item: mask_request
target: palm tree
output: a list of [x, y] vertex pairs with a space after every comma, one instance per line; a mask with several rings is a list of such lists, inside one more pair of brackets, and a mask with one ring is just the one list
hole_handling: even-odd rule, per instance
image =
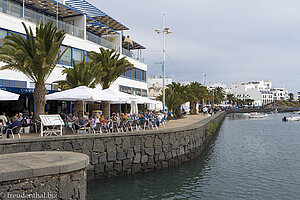
[[[120, 54], [118, 53], [113, 49], [109, 50], [109, 49], [100, 48], [100, 53], [94, 52], [89, 52], [88, 51], [87, 56], [92, 60], [90, 61], [96, 64], [100, 67], [101, 71], [105, 73], [106, 74], [101, 77], [100, 85], [102, 86], [102, 89], [108, 89], [112, 84], [115, 80], [127, 71], [133, 69], [133, 64], [132, 64], [124, 57], [120, 58]], [[105, 117], [109, 117], [109, 102], [103, 101], [102, 104], [103, 108], [103, 113]]]
[[228, 94], [227, 93], [226, 98], [229, 103], [230, 104], [234, 103], [235, 99], [234, 94]]
[[254, 100], [252, 99], [247, 99], [246, 98], [245, 103], [250, 106], [253, 104]]
[[[98, 83], [99, 85], [101, 78], [106, 74], [100, 70], [103, 69], [99, 67], [98, 64], [91, 62], [86, 62], [84, 61], [76, 64], [74, 60], [73, 61], [73, 67], [69, 68], [64, 66], [63, 75], [67, 75], [65, 80], [54, 81], [59, 85], [55, 86], [63, 90], [68, 89], [75, 88], [81, 86], [87, 86], [85, 87], [95, 88]], [[82, 101], [76, 101], [75, 103], [74, 110], [77, 112], [83, 112], [82, 107], [83, 109]]]
[[190, 84], [186, 86], [187, 92], [187, 98], [190, 103], [190, 113], [192, 114], [196, 114], [197, 110], [196, 107], [197, 103], [201, 100], [200, 98], [201, 88], [201, 84], [197, 82], [191, 82]]
[[216, 87], [214, 90], [214, 100], [216, 104], [221, 104], [221, 103], [225, 98], [225, 93], [222, 87]]
[[[173, 111], [173, 112], [176, 117], [180, 117], [181, 115], [181, 108], [180, 110], [181, 105], [188, 101], [187, 96], [187, 90], [186, 86], [181, 85], [180, 83], [172, 82], [172, 84], [167, 85], [166, 88], [165, 92], [166, 98], [165, 97], [166, 106], [167, 106], [169, 110]], [[157, 99], [161, 101], [162, 101], [162, 93]]]
[[289, 100], [292, 101], [294, 100], [294, 94], [292, 93], [287, 94], [289, 95]]
[[0, 68], [0, 70], [13, 70], [18, 71], [26, 75], [29, 79], [35, 83], [34, 96], [34, 101], [36, 105], [36, 110], [35, 117], [39, 119], [39, 115], [44, 114], [44, 110], [46, 102], [45, 97], [47, 93], [45, 83], [52, 72], [63, 55], [65, 51], [58, 56], [60, 47], [65, 37], [65, 31], [58, 31], [57, 27], [52, 27], [53, 22], [51, 21], [45, 25], [42, 23], [36, 26], [36, 32], [35, 37], [30, 26], [29, 30], [24, 23], [22, 23], [26, 33], [26, 37], [11, 33], [3, 41], [4, 45], [0, 49], [0, 61], [1, 61], [7, 64]]

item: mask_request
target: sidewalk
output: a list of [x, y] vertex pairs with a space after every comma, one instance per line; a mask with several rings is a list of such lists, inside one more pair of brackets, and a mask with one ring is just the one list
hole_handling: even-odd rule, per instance
[[168, 122], [167, 123], [165, 129], [172, 128], [180, 127], [190, 125], [195, 123], [203, 119], [208, 117], [208, 115], [199, 114], [197, 115], [186, 115], [186, 117], [179, 119], [171, 120]]

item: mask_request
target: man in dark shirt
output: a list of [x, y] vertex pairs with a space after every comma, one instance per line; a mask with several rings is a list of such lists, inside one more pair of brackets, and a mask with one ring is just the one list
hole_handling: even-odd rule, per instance
[[[13, 128], [21, 125], [21, 122], [17, 120], [19, 119], [17, 117], [13, 117], [12, 121], [13, 122], [9, 124], [7, 131], [7, 138], [10, 138], [10, 134], [12, 134], [12, 132], [11, 132]], [[16, 133], [14, 129], [13, 131], [14, 135]]]

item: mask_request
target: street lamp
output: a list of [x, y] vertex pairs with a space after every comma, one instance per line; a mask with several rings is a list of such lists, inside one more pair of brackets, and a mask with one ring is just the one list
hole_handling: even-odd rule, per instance
[[173, 33], [168, 29], [170, 29], [169, 27], [165, 27], [165, 14], [163, 14], [163, 28], [162, 30], [158, 29], [155, 29], [154, 31], [159, 34], [162, 34], [163, 36], [163, 59], [162, 64], [163, 80], [163, 112], [165, 112], [165, 59], [166, 49], [165, 51], [166, 47], [165, 36], [167, 34]]

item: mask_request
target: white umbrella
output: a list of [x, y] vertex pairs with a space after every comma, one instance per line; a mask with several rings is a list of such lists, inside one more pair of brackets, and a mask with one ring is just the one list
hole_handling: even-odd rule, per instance
[[111, 101], [111, 103], [116, 103], [114, 104], [123, 103], [127, 103], [129, 101], [134, 99], [134, 96], [126, 93], [110, 89], [111, 88], [105, 89], [101, 91], [104, 93], [115, 97], [115, 99], [111, 100], [105, 100], [107, 101]]
[[131, 104], [131, 109], [130, 113], [131, 115], [138, 114], [138, 109], [137, 102], [136, 101], [132, 101]]
[[[51, 94], [45, 96], [46, 100], [53, 100], [72, 101], [108, 101], [116, 99], [118, 97], [109, 94], [107, 93], [103, 93], [102, 91], [95, 89], [89, 88], [85, 86], [81, 86], [75, 88], [58, 92]], [[84, 103], [83, 106], [84, 108]]]
[[0, 101], [5, 101], [18, 100], [20, 95], [10, 92], [6, 91], [0, 89]]

